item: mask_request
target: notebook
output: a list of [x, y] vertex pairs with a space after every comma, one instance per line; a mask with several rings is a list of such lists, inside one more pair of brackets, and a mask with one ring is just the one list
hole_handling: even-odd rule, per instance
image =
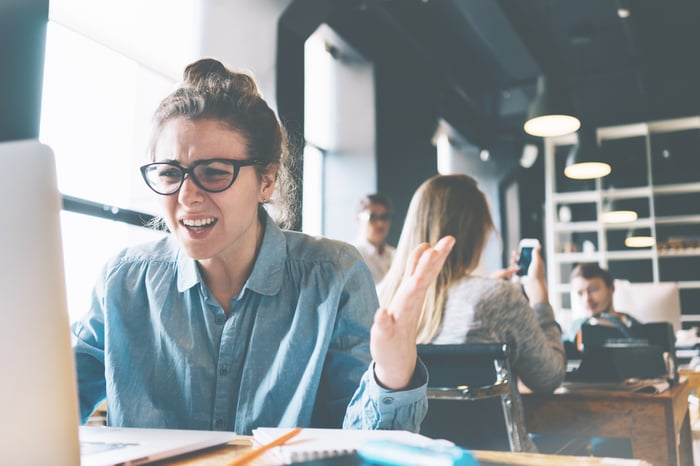
[[[112, 440], [113, 429], [80, 427], [77, 390], [67, 308], [60, 223], [61, 198], [58, 190], [53, 153], [49, 147], [33, 139], [0, 143], [0, 194], [3, 200], [3, 225], [0, 231], [0, 253], [3, 275], [0, 285], [0, 372], [4, 381], [0, 386], [0, 453], [2, 464], [28, 465], [76, 466], [81, 464], [81, 447], [78, 438], [92, 439], [93, 445], [82, 459], [82, 465], [139, 464], [147, 454], [149, 461], [227, 442], [235, 437], [235, 433], [166, 431], [149, 429], [131, 431], [130, 441], [117, 437]], [[97, 453], [94, 443], [96, 434], [99, 442], [111, 444], [123, 444], [118, 461], [106, 452]], [[159, 439], [165, 434], [176, 442], [162, 443]], [[123, 429], [115, 433], [120, 436], [130, 432]], [[131, 443], [140, 443], [141, 447], [125, 447]], [[145, 446], [154, 447], [146, 453]]]
[[[337, 429], [305, 428], [295, 437], [283, 445], [272, 450], [270, 453], [285, 464], [289, 464], [311, 460], [353, 454], [365, 441], [378, 439], [391, 440], [418, 446], [428, 446], [434, 444], [435, 440], [420, 434], [398, 430], [361, 430]], [[290, 431], [292, 429], [277, 427], [262, 427], [253, 430], [254, 440], [260, 445], [268, 443]]]

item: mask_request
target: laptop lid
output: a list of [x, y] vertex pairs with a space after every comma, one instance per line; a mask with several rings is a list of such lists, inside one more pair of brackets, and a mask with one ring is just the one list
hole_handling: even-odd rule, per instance
[[[0, 194], [3, 200], [3, 226], [0, 230], [0, 253], [3, 275], [0, 285], [0, 373], [4, 377], [0, 389], [0, 453], [3, 464], [21, 464], [63, 466], [81, 465], [81, 447], [78, 436], [87, 442], [82, 457], [82, 465], [139, 464], [144, 461], [153, 461], [224, 443], [237, 437], [233, 432], [192, 431], [149, 429], [80, 428], [76, 378], [67, 307], [60, 222], [61, 198], [57, 185], [54, 156], [50, 148], [33, 139], [0, 143]], [[101, 448], [95, 448], [95, 442], [101, 442]]]
[[0, 281], [0, 372], [4, 380], [0, 387], [0, 411], [2, 418], [0, 433], [0, 449], [4, 464], [49, 464], [63, 466], [79, 464], [78, 425], [79, 419], [74, 365], [70, 341], [69, 320], [66, 301], [60, 226], [60, 197], [57, 186], [53, 154], [50, 148], [34, 140], [0, 142], [0, 195], [3, 200], [3, 225], [0, 231], [0, 255], [2, 259], [3, 277]]
[[104, 427], [90, 426], [80, 426], [80, 438], [82, 458], [81, 466], [139, 465], [169, 458], [175, 456], [226, 443], [236, 438], [236, 434], [231, 432], [191, 430]]

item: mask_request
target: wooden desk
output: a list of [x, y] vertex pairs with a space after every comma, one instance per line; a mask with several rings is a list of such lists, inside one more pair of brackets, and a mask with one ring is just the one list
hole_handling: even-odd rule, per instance
[[690, 388], [691, 393], [695, 393], [696, 395], [700, 395], [700, 371], [692, 369], [684, 368], [680, 368], [679, 373], [680, 377], [685, 377], [688, 381]]
[[682, 378], [679, 384], [660, 394], [650, 394], [604, 391], [573, 392], [547, 395], [529, 393], [522, 396], [527, 427], [531, 433], [558, 435], [569, 437], [625, 437], [630, 439], [634, 458], [642, 459], [656, 466], [674, 465], [693, 466], [692, 445], [688, 399], [690, 388], [687, 379]]
[[[643, 461], [624, 460], [612, 458], [601, 458], [523, 453], [488, 451], [474, 451], [472, 452], [481, 463], [487, 464], [522, 466], [559, 466], [563, 465], [580, 466], [650, 466], [650, 463]], [[242, 437], [224, 446], [206, 451], [201, 453], [184, 456], [178, 459], [156, 463], [153, 465], [170, 466], [225, 466], [239, 456], [250, 450], [251, 446], [250, 437], [242, 436]], [[248, 466], [276, 466], [279, 464], [263, 456], [251, 462]]]

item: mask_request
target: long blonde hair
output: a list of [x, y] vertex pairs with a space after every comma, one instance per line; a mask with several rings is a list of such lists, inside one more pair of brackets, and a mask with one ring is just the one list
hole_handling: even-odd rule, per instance
[[418, 327], [417, 343], [430, 343], [439, 330], [448, 289], [456, 281], [474, 271], [479, 264], [482, 254], [491, 233], [496, 233], [486, 197], [478, 187], [476, 180], [466, 175], [437, 175], [423, 182], [412, 197], [391, 267], [378, 289], [381, 306], [388, 306], [401, 283], [410, 254], [418, 244], [426, 242], [432, 245], [445, 235], [454, 235], [456, 242], [437, 279], [426, 295]]

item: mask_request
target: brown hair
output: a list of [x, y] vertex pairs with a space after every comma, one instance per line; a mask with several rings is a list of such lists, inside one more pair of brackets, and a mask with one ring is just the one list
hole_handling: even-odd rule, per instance
[[614, 279], [611, 273], [607, 270], [601, 267], [596, 263], [580, 263], [572, 271], [570, 275], [570, 279], [578, 277], [585, 279], [602, 278], [607, 287], [610, 288], [614, 283]]
[[361, 212], [369, 208], [370, 205], [379, 205], [384, 206], [389, 214], [393, 213], [392, 212], [392, 206], [391, 202], [389, 198], [383, 194], [379, 193], [375, 193], [373, 194], [369, 194], [363, 197], [358, 204], [357, 213]]
[[496, 232], [486, 196], [478, 187], [476, 180], [466, 175], [437, 175], [424, 182], [417, 190], [412, 198], [391, 268], [379, 286], [379, 298], [382, 306], [387, 306], [398, 289], [411, 253], [418, 244], [425, 242], [433, 245], [441, 238], [447, 235], [453, 235], [457, 240], [438, 277], [427, 293], [418, 327], [418, 343], [429, 343], [438, 331], [441, 322], [447, 291], [452, 284], [477, 268], [490, 235]]
[[[162, 100], [155, 112], [148, 151], [150, 158], [154, 159], [157, 141], [165, 124], [173, 119], [182, 117], [192, 121], [207, 119], [217, 120], [242, 135], [246, 142], [248, 158], [261, 160], [277, 166], [276, 192], [274, 202], [274, 209], [277, 222], [284, 227], [290, 227], [294, 224], [297, 189], [292, 175], [296, 170], [290, 165], [295, 162], [289, 151], [287, 137], [283, 127], [275, 114], [262, 97], [253, 78], [247, 74], [231, 71], [220, 62], [210, 58], [196, 61], [185, 68], [181, 85], [173, 92]], [[268, 167], [256, 166], [258, 177], [262, 177]]]

